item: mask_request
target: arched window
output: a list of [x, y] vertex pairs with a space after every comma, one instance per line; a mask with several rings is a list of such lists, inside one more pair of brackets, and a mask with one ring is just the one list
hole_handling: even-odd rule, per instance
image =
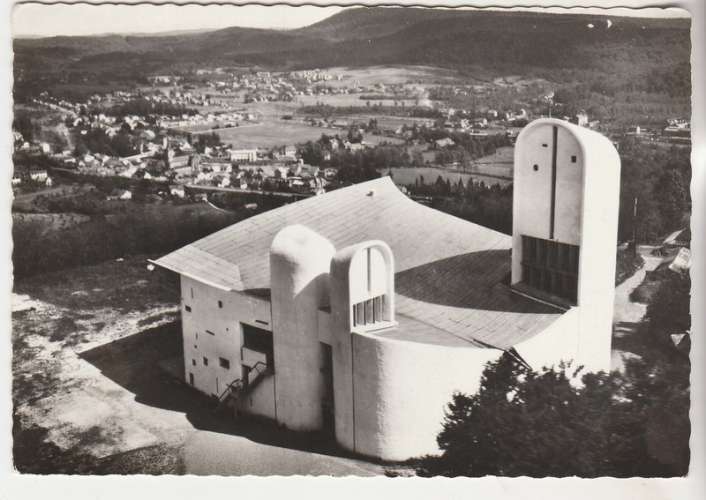
[[391, 252], [388, 246], [381, 242], [372, 242], [363, 245], [356, 253], [351, 261], [350, 274], [352, 327], [357, 328], [378, 327], [390, 322], [394, 321], [393, 299], [394, 291], [394, 266]]

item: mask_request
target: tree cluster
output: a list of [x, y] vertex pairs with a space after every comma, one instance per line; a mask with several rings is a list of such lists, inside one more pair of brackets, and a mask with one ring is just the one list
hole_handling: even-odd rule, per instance
[[111, 137], [102, 129], [88, 129], [85, 134], [75, 134], [75, 148], [74, 153], [79, 156], [88, 153], [96, 154], [98, 153], [110, 156], [126, 157], [139, 153], [135, 139], [128, 131], [122, 130]]
[[424, 176], [419, 176], [413, 185], [406, 186], [412, 195], [416, 195], [433, 197], [432, 206], [437, 209], [468, 221], [508, 234], [512, 233], [512, 186], [502, 187], [498, 184], [486, 185], [484, 181], [475, 181], [471, 178], [465, 185], [461, 179], [454, 184], [439, 175], [434, 183], [426, 183]]
[[394, 106], [370, 105], [370, 101], [367, 101], [368, 106], [333, 106], [319, 103], [319, 104], [305, 106], [298, 108], [298, 113], [308, 115], [318, 116], [327, 119], [338, 116], [346, 116], [358, 114], [382, 114], [390, 116], [404, 116], [418, 118], [438, 119], [444, 117], [440, 110], [432, 108], [413, 106], [408, 107]]
[[20, 133], [25, 141], [32, 141], [37, 134], [38, 136], [39, 126], [32, 119], [29, 113], [21, 111], [16, 111], [13, 118], [12, 129]]
[[93, 215], [89, 221], [60, 231], [47, 232], [44, 224], [35, 220], [13, 225], [13, 257], [14, 275], [16, 279], [66, 268], [92, 264], [120, 257], [145, 253], [161, 253], [171, 251], [245, 218], [246, 213], [209, 213], [195, 208], [189, 211], [136, 209], [118, 213]]
[[168, 102], [156, 102], [143, 98], [137, 98], [108, 108], [103, 111], [106, 115], [120, 117], [135, 115], [144, 117], [153, 116], [171, 116], [194, 115], [199, 114], [197, 110], [189, 108], [181, 104], [175, 104]]
[[650, 477], [681, 476], [686, 474], [689, 462], [689, 394], [688, 363], [681, 364], [634, 361], [628, 363], [624, 375], [618, 372], [583, 375], [581, 385], [571, 381], [578, 373], [567, 366], [533, 371], [507, 355], [487, 366], [482, 378], [480, 390], [476, 395], [455, 394], [448, 408], [438, 440], [443, 455], [423, 457], [417, 467], [419, 475], [471, 476], [476, 477], [487, 475], [545, 477], [581, 476]]
[[649, 321], [647, 329], [652, 339], [662, 348], [671, 348], [673, 344], [671, 334], [679, 334], [689, 331], [691, 326], [690, 303], [691, 280], [688, 271], [675, 272], [667, 268], [663, 268], [653, 272], [661, 274], [656, 291], [647, 306], [646, 317]]
[[[689, 150], [684, 148], [674, 147], [667, 148], [627, 139], [620, 144], [621, 166], [621, 181], [619, 227], [619, 239], [623, 241], [631, 239], [633, 230], [636, 230], [638, 242], [656, 242], [667, 234], [685, 226], [691, 207], [689, 185], [691, 176]], [[634, 217], [634, 201], [637, 197], [637, 217]]]
[[206, 147], [213, 148], [222, 145], [221, 137], [215, 132], [211, 132], [210, 134], [195, 134], [195, 138], [191, 133], [188, 137], [190, 144], [195, 148], [198, 153], [202, 154]]

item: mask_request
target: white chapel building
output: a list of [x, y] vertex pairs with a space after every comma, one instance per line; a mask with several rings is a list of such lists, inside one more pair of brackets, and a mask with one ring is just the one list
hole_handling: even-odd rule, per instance
[[233, 225], [158, 259], [155, 264], [180, 274], [185, 381], [202, 392], [227, 402], [239, 412], [265, 417], [296, 431], [329, 430], [343, 448], [367, 456], [396, 461], [438, 451], [436, 437], [441, 428], [445, 408], [454, 392], [476, 393], [485, 364], [506, 352], [535, 368], [570, 360], [596, 371], [610, 369], [615, 263], [621, 162], [611, 142], [596, 132], [556, 119], [539, 119], [526, 126], [516, 140], [512, 237], [420, 205], [402, 194], [388, 177], [351, 186], [263, 213]]

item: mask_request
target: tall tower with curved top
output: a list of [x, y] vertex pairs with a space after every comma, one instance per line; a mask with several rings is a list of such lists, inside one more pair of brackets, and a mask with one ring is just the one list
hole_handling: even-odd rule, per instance
[[609, 370], [610, 365], [620, 183], [620, 159], [611, 141], [597, 132], [557, 119], [539, 119], [529, 124], [519, 135], [516, 144], [514, 167], [512, 286], [518, 292], [564, 309], [578, 308], [578, 337], [575, 361], [591, 370]]

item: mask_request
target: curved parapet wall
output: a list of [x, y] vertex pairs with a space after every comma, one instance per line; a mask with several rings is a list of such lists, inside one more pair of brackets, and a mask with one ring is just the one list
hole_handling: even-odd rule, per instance
[[322, 425], [322, 412], [321, 405], [324, 383], [321, 372], [322, 355], [318, 337], [318, 309], [328, 303], [328, 279], [330, 263], [335, 251], [333, 245], [325, 238], [300, 224], [283, 228], [275, 237], [270, 250], [271, 297], [273, 338], [275, 367], [276, 413], [277, 421], [291, 429], [303, 431], [320, 429]]
[[372, 333], [354, 333], [352, 337], [352, 349], [354, 361], [353, 383], [355, 407], [354, 421], [356, 438], [355, 451], [363, 455], [396, 461], [439, 452], [436, 437], [441, 430], [445, 410], [451, 401], [453, 393], [457, 391], [471, 395], [477, 392], [485, 364], [498, 358], [503, 352], [495, 349], [451, 347], [387, 339]]

